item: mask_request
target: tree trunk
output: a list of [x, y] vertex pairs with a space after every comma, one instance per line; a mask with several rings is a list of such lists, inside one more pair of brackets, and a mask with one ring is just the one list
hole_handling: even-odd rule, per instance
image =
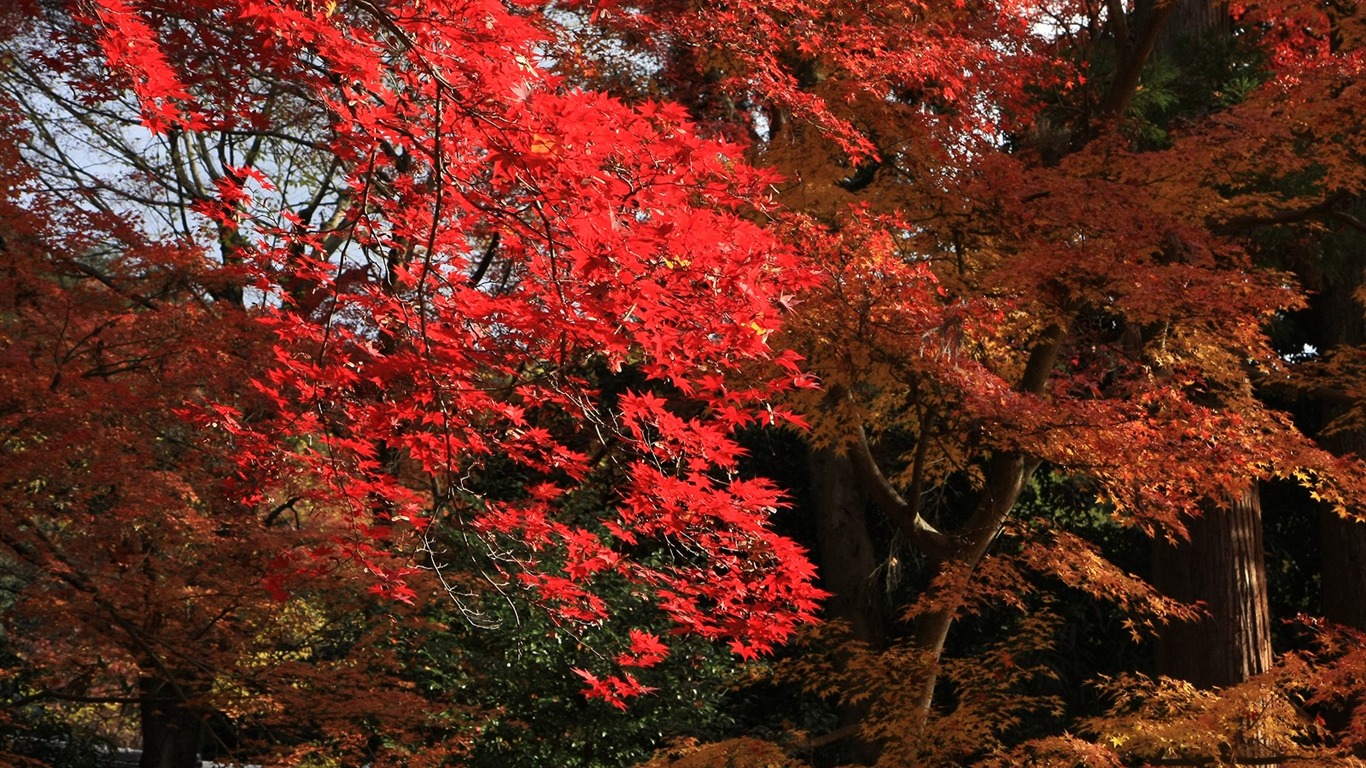
[[[1165, 628], [1158, 641], [1158, 674], [1184, 680], [1200, 688], [1233, 686], [1269, 669], [1273, 661], [1270, 639], [1270, 619], [1259, 489], [1253, 479], [1225, 505], [1209, 504], [1202, 515], [1189, 523], [1190, 540], [1176, 546], [1159, 544], [1156, 556], [1156, 587], [1166, 594], [1184, 602], [1202, 602], [1207, 615], [1199, 621], [1173, 624]], [[1246, 758], [1264, 757], [1267, 752], [1253, 725], [1233, 748], [1234, 754]]]
[[[882, 590], [876, 576], [878, 562], [866, 522], [867, 499], [862, 491], [850, 458], [829, 448], [811, 449], [807, 458], [817, 528], [816, 548], [823, 585], [831, 594], [824, 606], [828, 619], [847, 621], [853, 639], [866, 644], [870, 650], [882, 649], [885, 639]], [[838, 709], [841, 729], [861, 724], [869, 712], [869, 703], [865, 701], [857, 704], [841, 703]], [[851, 757], [870, 764], [875, 761], [881, 751], [877, 744], [856, 738], [850, 745]]]
[[[1366, 631], [1366, 601], [1361, 598], [1366, 592], [1366, 524], [1343, 519], [1327, 506], [1320, 509], [1320, 530], [1322, 581], [1322, 613], [1330, 621]], [[1326, 277], [1315, 301], [1320, 328], [1317, 340], [1320, 351], [1366, 344], [1366, 316], [1355, 294], [1366, 281], [1357, 253], [1357, 257], [1342, 271], [1337, 279]], [[1366, 457], [1366, 430], [1350, 429], [1318, 437], [1318, 443], [1335, 455]], [[1343, 414], [1341, 405], [1324, 404], [1319, 415], [1322, 425]]]
[[[971, 576], [985, 555], [1017, 501], [1024, 486], [1039, 464], [1013, 452], [1002, 452], [992, 457], [987, 466], [987, 484], [974, 515], [954, 535], [959, 547], [939, 565], [938, 575], [950, 575], [948, 590], [964, 590], [971, 581]], [[922, 653], [928, 666], [915, 702], [918, 721], [922, 725], [931, 709], [938, 680], [938, 666], [959, 605], [963, 602], [963, 595], [933, 591], [933, 602], [943, 606], [918, 617], [915, 629], [916, 647]], [[1062, 329], [1052, 329], [1052, 342], [1040, 347], [1030, 364], [1043, 366], [1043, 380], [1051, 369], [1062, 337]]]
[[187, 708], [178, 693], [176, 686], [156, 677], [143, 677], [139, 684], [142, 699], [140, 703], [142, 751], [139, 768], [197, 768], [200, 764], [198, 754], [201, 744], [202, 720], [199, 714]]
[[[1006, 520], [1038, 462], [1014, 451], [1001, 450], [993, 454], [985, 465], [986, 483], [969, 518], [948, 536], [924, 522], [915, 504], [902, 499], [878, 468], [861, 429], [856, 458], [864, 486], [908, 539], [936, 563], [936, 574], [951, 577], [929, 589], [928, 602], [937, 607], [917, 617], [914, 640], [925, 666], [917, 681], [909, 735], [916, 739], [923, 731], [931, 711], [938, 678], [938, 668], [948, 635], [972, 575]], [[1016, 391], [1033, 395], [1044, 393], [1068, 329], [1056, 323], [1045, 329], [1030, 353]]]
[[1320, 524], [1322, 571], [1322, 612], [1327, 620], [1366, 631], [1366, 600], [1362, 599], [1366, 591], [1366, 523], [1344, 519], [1332, 510], [1326, 508], [1320, 511]]
[[[1156, 553], [1156, 587], [1170, 596], [1185, 602], [1203, 602], [1209, 615], [1201, 621], [1172, 625], [1163, 632], [1158, 645], [1158, 672], [1203, 687], [1219, 687], [1237, 684], [1268, 669], [1271, 663], [1270, 626], [1259, 487], [1252, 478], [1225, 503], [1208, 502], [1202, 515], [1189, 525], [1190, 540], [1174, 547], [1159, 544]], [[1230, 28], [1227, 3], [1216, 0], [1140, 0], [1136, 7], [1138, 17], [1155, 16], [1165, 10], [1170, 16], [1157, 39], [1156, 52], [1169, 56], [1182, 41], [1197, 41], [1229, 35]]]
[[[1157, 38], [1155, 53], [1161, 56], [1170, 56], [1182, 45], [1197, 46], [1204, 39], [1225, 37], [1231, 33], [1231, 20], [1228, 3], [1220, 0], [1176, 0], [1170, 16], [1167, 20], [1165, 33]], [[1166, 4], [1155, 0], [1139, 0], [1136, 4], [1136, 15], [1140, 21], [1152, 17], [1156, 6]]]
[[868, 530], [865, 511], [867, 503], [849, 457], [828, 448], [812, 449], [808, 458], [813, 506], [817, 519], [817, 550], [824, 587], [832, 594], [825, 604], [827, 617], [848, 621], [853, 638], [879, 649], [884, 641], [883, 592], [875, 576], [878, 562]]
[[1252, 481], [1226, 505], [1211, 505], [1189, 525], [1190, 540], [1176, 546], [1159, 545], [1156, 554], [1156, 587], [1177, 600], [1203, 603], [1208, 615], [1200, 621], [1174, 624], [1164, 629], [1158, 644], [1158, 673], [1185, 680], [1199, 687], [1220, 687], [1234, 685], [1266, 670], [1271, 666], [1270, 626], [1259, 491]]

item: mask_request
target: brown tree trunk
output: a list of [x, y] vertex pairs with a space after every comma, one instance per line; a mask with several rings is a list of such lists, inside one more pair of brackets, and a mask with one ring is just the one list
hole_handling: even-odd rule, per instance
[[1199, 687], [1222, 687], [1236, 684], [1267, 670], [1271, 664], [1270, 627], [1259, 493], [1255, 482], [1250, 482], [1226, 505], [1210, 505], [1199, 518], [1189, 523], [1190, 540], [1176, 546], [1159, 545], [1156, 554], [1156, 586], [1164, 593], [1183, 602], [1203, 602], [1207, 615], [1201, 621], [1174, 624], [1164, 629], [1158, 644], [1158, 673], [1185, 680]]
[[[861, 427], [854, 445], [854, 465], [864, 487], [908, 540], [936, 563], [936, 574], [958, 577], [930, 588], [929, 602], [940, 606], [916, 618], [914, 641], [926, 667], [917, 679], [909, 736], [917, 738], [928, 721], [938, 680], [938, 666], [959, 604], [964, 600], [960, 590], [967, 589], [972, 575], [1013, 508], [1026, 481], [1039, 463], [1017, 452], [1001, 450], [992, 455], [985, 466], [986, 482], [970, 517], [950, 535], [935, 529], [920, 516], [917, 502], [904, 500], [878, 468]], [[1016, 391], [1037, 396], [1045, 391], [1068, 329], [1057, 323], [1046, 328], [1031, 351]]]
[[1322, 611], [1325, 618], [1332, 622], [1366, 630], [1366, 565], [1366, 523], [1344, 519], [1329, 508], [1320, 511], [1320, 524], [1322, 571]]
[[[1221, 0], [1177, 0], [1172, 5], [1165, 32], [1157, 38], [1155, 53], [1162, 56], [1169, 56], [1182, 44], [1198, 45], [1202, 40], [1224, 37], [1231, 33], [1231, 20], [1228, 3]], [[1136, 4], [1136, 16], [1141, 20], [1152, 17], [1158, 5], [1168, 5], [1158, 0], [1139, 0]]]
[[[1233, 686], [1269, 669], [1273, 661], [1270, 639], [1270, 620], [1259, 488], [1251, 479], [1226, 505], [1209, 504], [1202, 515], [1188, 525], [1190, 540], [1174, 547], [1159, 544], [1156, 555], [1156, 587], [1166, 594], [1187, 603], [1202, 602], [1207, 615], [1199, 621], [1173, 624], [1164, 629], [1158, 641], [1158, 673], [1204, 688]], [[1268, 754], [1253, 723], [1245, 737], [1232, 746], [1234, 755], [1245, 758], [1261, 758]]]
[[[969, 520], [954, 536], [959, 546], [939, 564], [939, 575], [952, 574], [950, 589], [964, 589], [971, 581], [971, 575], [986, 554], [1017, 501], [1022, 490], [1039, 463], [1013, 452], [1001, 452], [989, 460], [987, 468], [987, 483], [977, 509]], [[934, 601], [944, 607], [918, 617], [915, 629], [916, 646], [924, 655], [928, 666], [915, 702], [920, 723], [924, 722], [933, 704], [934, 693], [938, 682], [938, 667], [959, 604], [963, 602], [963, 596], [949, 593], [934, 593]], [[1051, 369], [1062, 338], [1062, 329], [1055, 329], [1052, 343], [1042, 347], [1035, 357], [1044, 368], [1043, 379]]]
[[[853, 639], [866, 644], [871, 651], [881, 649], [885, 640], [882, 589], [876, 577], [878, 563], [866, 521], [867, 502], [849, 456], [827, 448], [811, 449], [808, 458], [808, 468], [817, 527], [816, 550], [824, 588], [831, 593], [825, 604], [826, 617], [847, 622]], [[857, 704], [841, 703], [838, 709], [841, 729], [854, 727], [862, 723], [869, 711], [869, 703], [865, 701]], [[875, 762], [881, 750], [877, 744], [856, 738], [849, 742], [852, 757], [866, 763]]]
[[140, 704], [142, 751], [139, 768], [197, 768], [200, 764], [198, 753], [201, 745], [202, 719], [199, 714], [187, 708], [176, 686], [156, 677], [143, 677], [139, 683], [141, 699]]
[[878, 563], [866, 522], [866, 500], [849, 457], [828, 448], [812, 449], [808, 458], [813, 506], [817, 520], [817, 551], [824, 587], [832, 593], [825, 605], [827, 618], [845, 620], [850, 626], [853, 638], [879, 649], [884, 641], [883, 593], [875, 574]]
[[[1167, 595], [1186, 602], [1203, 602], [1208, 615], [1201, 621], [1171, 625], [1162, 633], [1158, 646], [1158, 673], [1187, 681], [1199, 687], [1221, 687], [1237, 684], [1268, 669], [1272, 661], [1260, 494], [1256, 481], [1249, 478], [1241, 490], [1222, 503], [1209, 502], [1200, 517], [1189, 524], [1189, 540], [1177, 546], [1158, 545], [1155, 555], [1156, 586]], [[1171, 54], [1182, 41], [1197, 41], [1229, 35], [1230, 27], [1227, 3], [1216, 0], [1140, 0], [1136, 7], [1138, 17], [1168, 13], [1167, 23], [1158, 37], [1155, 50], [1160, 54]]]

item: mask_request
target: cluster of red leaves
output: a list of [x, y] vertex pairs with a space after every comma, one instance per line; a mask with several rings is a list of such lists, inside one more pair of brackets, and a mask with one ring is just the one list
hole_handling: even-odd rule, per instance
[[[217, 235], [233, 234], [218, 276], [251, 290], [270, 351], [251, 396], [265, 405], [196, 397], [197, 425], [232, 437], [238, 502], [270, 509], [288, 498], [347, 521], [329, 542], [279, 560], [269, 588], [279, 595], [335, 557], [359, 563], [376, 576], [377, 591], [411, 600], [408, 569], [386, 558], [395, 540], [453, 508], [475, 534], [516, 544], [496, 564], [567, 622], [594, 623], [609, 618], [596, 581], [622, 578], [649, 596], [680, 630], [727, 641], [743, 656], [764, 652], [815, 611], [811, 568], [796, 546], [771, 532], [765, 519], [782, 501], [768, 483], [737, 480], [734, 428], [764, 420], [800, 421], [763, 400], [808, 383], [787, 355], [767, 380], [736, 388], [730, 375], [764, 364], [784, 306], [811, 281], [802, 258], [814, 253], [821, 277], [792, 332], [810, 343], [814, 366], [851, 398], [830, 418], [905, 427], [965, 475], [989, 453], [1027, 455], [1095, 479], [1106, 499], [1144, 523], [1180, 531], [1180, 515], [1249, 475], [1298, 473], [1312, 482], [1339, 471], [1245, 391], [1246, 364], [1277, 365], [1259, 330], [1268, 315], [1297, 305], [1279, 276], [1259, 271], [1210, 227], [1272, 205], [1265, 196], [1241, 195], [1269, 151], [1307, 140], [1284, 121], [1257, 121], [1257, 109], [1294, 108], [1304, 83], [1342, 86], [1314, 114], [1339, 117], [1361, 101], [1348, 83], [1360, 63], [1322, 47], [1319, 21], [1293, 21], [1279, 6], [1259, 8], [1267, 35], [1296, 29], [1276, 61], [1287, 74], [1244, 109], [1183, 143], [1175, 175], [1169, 157], [1139, 155], [1098, 140], [1043, 168], [1008, 140], [1039, 108], [1030, 84], [1077, 84], [1065, 55], [1051, 56], [1029, 5], [1015, 2], [850, 4], [837, 2], [596, 3], [576, 34], [614, 36], [657, 57], [666, 91], [713, 80], [731, 109], [698, 110], [722, 136], [769, 129], [767, 156], [807, 188], [810, 220], [787, 219], [804, 254], [764, 226], [777, 176], [746, 164], [739, 147], [702, 135], [678, 104], [626, 104], [551, 76], [545, 50], [582, 69], [539, 7], [480, 0], [229, 0], [97, 0], [49, 62], [79, 89], [131, 88], [152, 132], [270, 130], [261, 107], [282, 92], [297, 100], [310, 145], [346, 179], [332, 211], [306, 205], [266, 211], [258, 201], [285, 173], [264, 163], [228, 167], [196, 209]], [[568, 512], [576, 493], [611, 478], [610, 509], [589, 525]], [[584, 672], [593, 693], [615, 703], [640, 687], [629, 675], [602, 680]], [[849, 170], [869, 166], [873, 207], [848, 209]], [[489, 494], [478, 479], [512, 466], [525, 493]], [[1333, 191], [1360, 192], [1360, 167], [1345, 160]], [[616, 395], [602, 381], [627, 371], [643, 377], [634, 390]], [[638, 637], [625, 658], [644, 667], [662, 656]], [[112, 73], [77, 64], [79, 50], [99, 50]], [[1214, 472], [1170, 472], [1172, 456]], [[1219, 138], [1250, 126], [1250, 134], [1223, 148]], [[1303, 167], [1295, 150], [1274, 155]]]
[[[329, 638], [291, 616], [303, 611], [338, 617], [369, 601], [337, 558], [319, 558], [289, 586], [312, 597], [284, 604], [270, 600], [260, 587], [274, 553], [282, 560], [329, 548], [338, 522], [321, 513], [285, 526], [266, 510], [239, 505], [240, 491], [266, 479], [235, 465], [234, 448], [257, 449], [247, 434], [230, 435], [207, 413], [263, 410], [268, 402], [247, 383], [269, 359], [270, 336], [240, 308], [203, 299], [223, 278], [200, 249], [148, 238], [136, 222], [47, 191], [19, 149], [27, 137], [5, 98], [0, 137], [0, 467], [0, 568], [10, 593], [4, 612], [7, 654], [14, 654], [24, 702], [4, 714], [5, 724], [21, 727], [33, 708], [138, 704], [140, 696], [157, 695], [197, 711], [218, 711], [281, 734], [305, 731], [341, 751], [363, 752], [368, 736], [356, 722], [374, 721], [397, 746], [411, 737], [429, 749], [433, 762], [464, 741], [434, 747], [424, 733], [430, 703], [402, 685], [390, 644], [370, 641], [320, 660], [309, 650]], [[388, 687], [383, 707], [368, 706], [375, 685]], [[319, 582], [331, 588], [317, 600]]]
[[[269, 404], [262, 415], [220, 401], [204, 405], [198, 421], [227, 431], [236, 440], [244, 503], [269, 506], [284, 499], [341, 512], [349, 528], [313, 555], [354, 559], [377, 577], [376, 589], [404, 601], [413, 597], [404, 569], [384, 564], [396, 530], [424, 530], [428, 515], [459, 503], [481, 535], [516, 540], [521, 552], [499, 562], [564, 620], [593, 623], [609, 618], [592, 582], [601, 572], [619, 574], [649, 592], [680, 630], [729, 640], [743, 656], [766, 651], [816, 610], [811, 569], [799, 547], [770, 531], [765, 517], [782, 503], [769, 483], [735, 480], [735, 426], [785, 415], [762, 407], [762, 399], [802, 381], [789, 357], [777, 377], [752, 389], [728, 389], [727, 374], [768, 359], [767, 335], [779, 326], [779, 294], [801, 278], [796, 254], [759, 226], [772, 176], [746, 166], [733, 145], [699, 137], [677, 105], [644, 104], [634, 108], [592, 92], [562, 89], [537, 58], [545, 35], [535, 13], [486, 0], [435, 3], [365, 0], [325, 5], [307, 0], [108, 0], [86, 19], [111, 69], [131, 83], [153, 132], [250, 124], [252, 96], [227, 95], [244, 67], [296, 94], [328, 132], [317, 139], [345, 171], [344, 202], [326, 227], [291, 210], [260, 213], [252, 190], [271, 190], [276, 167], [232, 167], [197, 209], [220, 231], [239, 233], [229, 264], [259, 297], [261, 322], [272, 330], [271, 366], [255, 384]], [[591, 529], [563, 517], [566, 497], [608, 466], [625, 478], [605, 519]], [[511, 499], [487, 497], [464, 484], [495, 461], [509, 463], [531, 480], [528, 493]], [[640, 371], [651, 390], [612, 401], [589, 370]], [[271, 591], [287, 594], [289, 578], [314, 568], [295, 558], [280, 561]], [[649, 565], [624, 553], [644, 541], [674, 553]], [[636, 691], [628, 676], [595, 691], [614, 702]], [[629, 658], [642, 667], [663, 657], [642, 645]]]
[[867, 5], [824, 0], [731, 3], [625, 2], [591, 2], [591, 23], [605, 32], [651, 51], [665, 66], [659, 77], [674, 91], [688, 91], [721, 75], [719, 89], [735, 102], [749, 102], [775, 116], [781, 112], [819, 127], [854, 163], [870, 160], [885, 152], [863, 121], [867, 104], [892, 99], [919, 104], [926, 123], [961, 136], [998, 131], [1003, 123], [1023, 119], [1032, 108], [1024, 95], [1024, 84], [1049, 85], [1068, 75], [1025, 43], [1031, 36], [1033, 6], [1012, 0], [977, 5], [922, 2]]
[[[1366, 486], [1361, 461], [1332, 458], [1254, 394], [1253, 383], [1285, 377], [1285, 366], [1264, 335], [1269, 319], [1304, 306], [1293, 278], [1261, 267], [1240, 245], [1249, 227], [1321, 216], [1363, 193], [1360, 13], [1339, 5], [1276, 1], [1238, 9], [1242, 41], [1255, 39], [1267, 53], [1275, 76], [1233, 108], [1173, 125], [1170, 150], [1141, 153], [1122, 129], [1148, 55], [1118, 17], [1127, 4], [1057, 3], [1038, 10], [1053, 17], [1036, 25], [1012, 2], [955, 4], [803, 2], [595, 3], [590, 22], [665, 62], [650, 84], [691, 105], [721, 134], [755, 136], [754, 157], [785, 172], [784, 202], [811, 217], [795, 228], [825, 277], [786, 328], [829, 388], [800, 402], [822, 439], [841, 447], [871, 434], [910, 451], [876, 458], [905, 469], [888, 482], [906, 495], [888, 514], [910, 520], [945, 487], [971, 489], [966, 504], [947, 499], [940, 521], [1000, 505], [999, 516], [976, 515], [958, 537], [978, 535], [985, 553], [1029, 474], [1009, 463], [1024, 456], [1084, 480], [1122, 521], [1174, 539], [1208, 499], [1225, 499], [1251, 479], [1291, 476], [1347, 513]], [[1042, 538], [1069, 547], [1065, 555], [1024, 565], [1159, 619], [1189, 613], [1064, 535]], [[962, 568], [944, 568], [918, 608], [922, 614], [964, 612], [984, 598], [1007, 603], [1029, 577], [975, 551]], [[1052, 96], [1036, 99], [1049, 86], [1076, 90], [1027, 131], [1011, 118], [1034, 116]], [[1128, 58], [1130, 80], [1105, 70], [1104, 57]], [[1052, 73], [1037, 91], [1025, 85], [1039, 65]], [[1071, 75], [1073, 65], [1096, 68], [1095, 81]], [[923, 529], [901, 528], [912, 542]]]

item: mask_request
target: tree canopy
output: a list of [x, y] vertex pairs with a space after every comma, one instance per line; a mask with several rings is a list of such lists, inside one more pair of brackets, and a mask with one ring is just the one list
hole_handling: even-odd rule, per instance
[[[769, 655], [821, 615], [848, 623], [812, 631], [781, 672], [835, 705], [833, 733], [681, 748], [654, 761], [849, 759], [884, 765], [1352, 760], [1362, 757], [1359, 622], [1343, 597], [1366, 580], [1345, 549], [1287, 590], [1326, 589], [1273, 652], [1266, 550], [1284, 536], [1265, 523], [1319, 509], [1331, 539], [1362, 543], [1359, 379], [1363, 161], [1363, 16], [1355, 4], [1131, 2], [494, 2], [490, 0], [19, 0], [0, 11], [0, 355], [0, 608], [13, 729], [42, 716], [71, 724], [100, 705], [137, 709], [144, 767], [188, 766], [209, 738], [254, 759], [451, 764], [516, 752], [493, 743], [539, 728], [517, 680], [504, 703], [465, 693], [507, 649], [452, 624], [510, 637], [607, 710]], [[1117, 619], [1119, 642], [1158, 641], [1151, 660], [1063, 681], [1054, 655], [1086, 600]], [[661, 713], [671, 729], [712, 727]], [[799, 438], [757, 455], [780, 430]], [[724, 706], [695, 691], [699, 711]]]

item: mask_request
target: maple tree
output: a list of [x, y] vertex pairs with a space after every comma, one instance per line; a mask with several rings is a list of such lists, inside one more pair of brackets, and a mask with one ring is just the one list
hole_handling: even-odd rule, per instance
[[[382, 642], [383, 631], [403, 618], [368, 593], [360, 571], [337, 559], [293, 580], [291, 600], [273, 600], [261, 585], [275, 576], [274, 559], [331, 545], [348, 530], [345, 521], [326, 509], [264, 509], [241, 504], [236, 484], [254, 480], [239, 471], [232, 443], [191, 415], [205, 401], [265, 405], [249, 383], [269, 358], [270, 336], [235, 302], [205, 300], [222, 285], [215, 267], [191, 246], [151, 240], [130, 220], [95, 206], [85, 208], [40, 183], [22, 153], [24, 124], [7, 120], [3, 191], [3, 389], [4, 467], [0, 570], [7, 581], [3, 639], [15, 662], [7, 671], [6, 725], [24, 730], [36, 714], [73, 720], [132, 711], [146, 766], [196, 765], [201, 746], [221, 752], [237, 746], [203, 741], [232, 735], [204, 727], [213, 712], [232, 719], [240, 733], [270, 734], [253, 749], [288, 753], [365, 754], [380, 733], [399, 751], [419, 743], [434, 761], [462, 742], [429, 745], [424, 729], [441, 702], [425, 700], [403, 685], [393, 645]], [[22, 739], [5, 745], [22, 753], [43, 743]], [[382, 702], [370, 695], [377, 686], [390, 688]]]
[[[129, 701], [142, 707], [143, 765], [175, 767], [192, 760], [206, 715], [218, 710], [247, 722], [298, 708], [319, 712], [329, 674], [349, 684], [366, 679], [357, 654], [382, 654], [386, 644], [353, 636], [338, 659], [307, 664], [284, 622], [330, 622], [319, 584], [336, 580], [400, 603], [418, 602], [433, 577], [474, 621], [485, 598], [507, 592], [548, 609], [562, 631], [582, 637], [612, 616], [602, 593], [623, 594], [675, 631], [726, 642], [742, 657], [764, 652], [813, 615], [817, 596], [803, 552], [765, 523], [783, 499], [770, 483], [737, 476], [734, 428], [796, 417], [763, 401], [805, 381], [790, 354], [773, 354], [766, 339], [779, 326], [780, 292], [803, 280], [794, 250], [761, 227], [773, 178], [744, 164], [735, 145], [699, 136], [678, 106], [622, 103], [599, 93], [563, 89], [542, 61], [549, 23], [532, 9], [491, 2], [97, 2], [20, 2], [3, 11], [7, 61], [3, 89], [11, 112], [6, 249], [5, 559], [19, 574], [20, 615], [45, 631], [11, 633], [27, 664], [52, 670], [41, 696]], [[668, 636], [639, 628], [596, 648], [600, 660], [579, 671], [588, 695], [617, 705], [646, 690], [635, 672], [669, 656]], [[320, 725], [331, 748], [373, 749], [362, 727], [335, 733]], [[63, 635], [56, 624], [73, 616], [118, 628]], [[387, 711], [418, 719], [432, 707], [386, 702]], [[582, 499], [605, 494], [605, 505], [585, 516]]]
[[[998, 748], [1011, 717], [979, 730], [998, 705], [960, 677], [938, 686], [958, 660], [943, 655], [955, 619], [1005, 605], [1028, 611], [1044, 577], [1125, 608], [1135, 632], [1201, 615], [1108, 562], [1091, 542], [1044, 519], [1020, 519], [1018, 501], [1040, 467], [1077, 483], [1105, 506], [1109, 518], [1161, 538], [1220, 547], [1260, 533], [1255, 484], [1273, 477], [1302, 482], [1336, 514], [1355, 520], [1362, 486], [1360, 463], [1328, 455], [1254, 390], [1287, 375], [1288, 365], [1264, 334], [1269, 321], [1303, 306], [1293, 280], [1254, 261], [1250, 228], [1294, 221], [1342, 219], [1345, 205], [1360, 194], [1358, 11], [1286, 2], [1227, 9], [1208, 3], [801, 3], [641, 3], [596, 4], [588, 23], [602, 41], [584, 45], [580, 29], [570, 35], [580, 77], [623, 83], [633, 60], [613, 59], [614, 46], [645, 51], [662, 65], [638, 91], [666, 93], [688, 105], [718, 134], [751, 136], [753, 161], [783, 171], [780, 201], [796, 211], [788, 230], [820, 267], [826, 281], [804, 295], [786, 330], [825, 387], [796, 401], [814, 424], [821, 484], [833, 489], [816, 509], [839, 535], [822, 561], [863, 568], [828, 584], [869, 582], [864, 499], [873, 500], [930, 574], [909, 610], [909, 637], [870, 663], [856, 655], [833, 661], [857, 722], [885, 764], [957, 764]], [[1178, 25], [1234, 27], [1238, 44], [1258, 53], [1184, 108], [1158, 84]], [[1264, 606], [1245, 644], [1176, 642], [1176, 653], [1248, 651], [1205, 683], [1230, 685], [1267, 668], [1269, 629]], [[1265, 585], [1246, 577], [1261, 560], [1260, 545], [1198, 562], [1208, 580], [1265, 604]], [[879, 642], [875, 602], [853, 591], [841, 608], [864, 644]], [[1236, 637], [1242, 617], [1216, 606], [1213, 620]], [[1182, 600], [1212, 600], [1216, 594], [1180, 591]], [[998, 674], [988, 653], [979, 674]]]
[[[1023, 725], [1062, 716], [1049, 691], [1050, 590], [1112, 603], [1138, 637], [1201, 616], [1116, 564], [1075, 519], [1021, 500], [1051, 485], [1085, 498], [1095, 518], [1163, 540], [1218, 547], [1258, 532], [1257, 485], [1273, 478], [1294, 482], [1349, 520], [1364, 488], [1360, 463], [1316, 446], [1262, 394], [1294, 377], [1265, 330], [1305, 302], [1292, 276], [1259, 263], [1258, 229], [1351, 219], [1362, 186], [1360, 13], [1285, 0], [1229, 9], [1197, 2], [619, 2], [553, 4], [414, 0], [23, 0], [3, 12], [6, 181], [4, 553], [17, 596], [9, 639], [45, 697], [118, 699], [141, 705], [145, 765], [184, 765], [210, 712], [262, 724], [318, 706], [321, 680], [345, 667], [339, 689], [392, 678], [410, 697], [397, 723], [326, 706], [286, 750], [440, 761], [417, 745], [470, 731], [480, 716], [402, 678], [404, 622], [435, 580], [467, 621], [491, 622], [488, 601], [534, 601], [590, 658], [575, 670], [590, 699], [624, 708], [688, 634], [756, 657], [813, 616], [818, 595], [803, 550], [768, 525], [783, 495], [741, 472], [737, 428], [810, 423], [819, 557], [852, 634], [820, 669], [815, 688], [844, 699], [845, 733], [862, 733], [857, 758], [889, 765], [1211, 759], [1252, 748], [1326, 761], [1360, 747], [1358, 728], [1303, 727], [1291, 697], [1358, 717], [1356, 635], [1310, 626], [1316, 641], [1268, 670], [1265, 619], [1213, 692], [1127, 676], [1111, 686], [1113, 711], [1080, 724], [1091, 738], [1019, 738]], [[1174, 24], [1253, 53], [1186, 99], [1170, 86]], [[919, 572], [904, 628], [882, 617], [875, 545], [864, 503], [873, 502]], [[1256, 543], [1198, 574], [1258, 598]], [[739, 741], [658, 760], [777, 759], [773, 746]], [[54, 630], [67, 615], [120, 628], [94, 652]], [[1004, 623], [1005, 633], [956, 648], [954, 627], [973, 615]], [[1351, 357], [1337, 354], [1321, 369], [1336, 383]], [[1210, 604], [1214, 622], [1241, 621]]]

